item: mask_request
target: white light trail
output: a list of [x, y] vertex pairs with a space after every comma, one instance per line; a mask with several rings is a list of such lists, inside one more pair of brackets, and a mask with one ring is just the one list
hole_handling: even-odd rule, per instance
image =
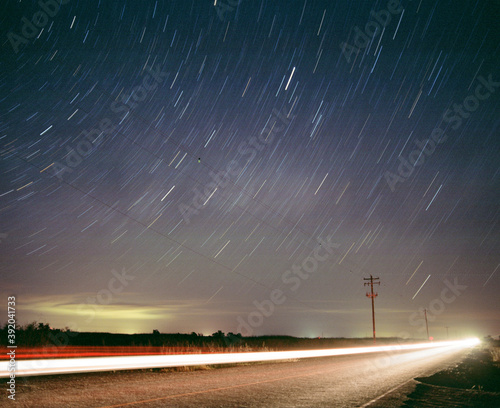
[[414, 299], [418, 294], [425, 284], [430, 277], [431, 276], [430, 273], [424, 282], [415, 294], [412, 299], [413, 301]]
[[439, 189], [438, 190], [435, 194], [431, 201], [427, 207], [425, 211], [427, 211], [430, 206], [438, 194], [441, 189], [443, 185], [440, 185]]
[[417, 267], [406, 283], [407, 286], [408, 284], [418, 270], [423, 263], [423, 259], [420, 264]]
[[161, 200], [162, 201], [166, 198], [175, 187], [175, 184], [165, 195]]
[[288, 81], [288, 82], [285, 88], [285, 92], [287, 90], [289, 86], [295, 71], [296, 67], [293, 67], [293, 69]]
[[218, 187], [215, 188], [215, 189], [210, 195], [204, 203], [203, 206], [205, 206], [211, 198], [216, 191], [217, 191]]
[[49, 127], [39, 134], [42, 135], [44, 134], [53, 127], [53, 125], [50, 125]]
[[497, 265], [497, 266], [489, 277], [483, 285], [483, 288], [491, 278], [498, 268], [499, 268], [500, 264]]
[[328, 175], [328, 174], [327, 172], [323, 180], [322, 181], [314, 194], [315, 196], [316, 194], [319, 190], [326, 179]]
[[[171, 355], [158, 355], [114, 357], [58, 359], [24, 360], [16, 360], [15, 376], [44, 375], [92, 372], [140, 369], [167, 367], [222, 364], [267, 361], [306, 358], [337, 356], [381, 352], [388, 352], [435, 348], [439, 347], [458, 348], [472, 347], [480, 343], [479, 339], [473, 337], [472, 339], [426, 343], [380, 346], [314, 350], [263, 352], [233, 353], [195, 354]], [[1, 361], [0, 366], [0, 378], [9, 377], [11, 373], [8, 369], [9, 361]]]

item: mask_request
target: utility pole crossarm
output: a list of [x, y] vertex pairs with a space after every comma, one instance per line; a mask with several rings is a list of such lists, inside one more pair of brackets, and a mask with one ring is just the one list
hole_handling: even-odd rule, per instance
[[374, 298], [378, 296], [378, 293], [375, 293], [373, 289], [373, 285], [376, 284], [380, 285], [380, 280], [378, 277], [374, 278], [371, 274], [369, 278], [363, 278], [363, 280], [368, 281], [370, 282], [364, 282], [364, 286], [370, 286], [370, 292], [367, 292], [366, 297], [371, 298], [372, 306], [372, 315], [373, 331], [373, 335], [374, 343], [376, 343], [376, 338], [375, 321], [374, 302]]

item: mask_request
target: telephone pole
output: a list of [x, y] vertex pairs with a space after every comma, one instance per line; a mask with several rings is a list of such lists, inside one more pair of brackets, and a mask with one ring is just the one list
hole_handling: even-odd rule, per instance
[[373, 287], [374, 283], [380, 285], [380, 280], [378, 277], [374, 278], [371, 274], [369, 278], [365, 278], [363, 279], [370, 282], [364, 282], [364, 286], [370, 286], [370, 292], [367, 292], [366, 297], [371, 298], [372, 308], [372, 312], [373, 334], [373, 338], [375, 344], [376, 342], [376, 338], [375, 321], [374, 300], [374, 298], [378, 296], [378, 293], [374, 293]]
[[430, 340], [429, 333], [428, 325], [426, 309], [424, 309], [425, 320], [427, 333], [427, 340]]

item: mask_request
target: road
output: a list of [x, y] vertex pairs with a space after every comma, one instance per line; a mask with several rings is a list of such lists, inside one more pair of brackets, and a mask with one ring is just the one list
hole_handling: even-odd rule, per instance
[[[395, 407], [414, 386], [413, 377], [427, 376], [461, 360], [471, 349], [438, 349], [315, 358], [274, 363], [266, 363], [182, 372], [150, 370], [107, 373], [96, 373], [16, 378], [16, 407], [62, 407], [109, 408], [128, 407], [141, 408], [164, 407], [342, 407]], [[14, 406], [5, 396], [0, 402], [0, 406]]]

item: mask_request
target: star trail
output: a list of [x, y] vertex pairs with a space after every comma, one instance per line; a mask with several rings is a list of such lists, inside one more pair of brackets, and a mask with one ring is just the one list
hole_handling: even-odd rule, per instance
[[7, 297], [15, 294], [19, 323], [41, 321], [78, 331], [212, 333], [219, 330], [247, 335], [284, 334], [299, 336], [371, 337], [370, 305], [362, 280], [371, 275], [380, 277], [376, 307], [378, 336], [426, 337], [422, 324], [425, 308], [434, 338], [466, 336], [497, 335], [499, 322], [500, 208], [500, 70], [499, 4], [495, 1], [319, 1], [217, 0], [159, 1], [52, 0], [22, 1], [5, 0], [1, 5], [2, 51], [0, 59], [0, 254], [1, 310], [6, 310]]

